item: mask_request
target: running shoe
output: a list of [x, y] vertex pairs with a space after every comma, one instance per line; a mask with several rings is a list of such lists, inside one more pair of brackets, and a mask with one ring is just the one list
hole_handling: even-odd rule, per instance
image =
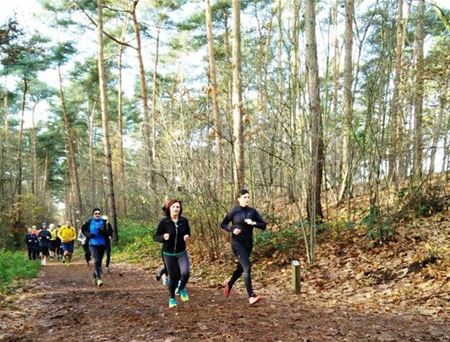
[[98, 279], [94, 271], [91, 275], [93, 284], [95, 286], [97, 286], [97, 281]]
[[263, 297], [259, 296], [254, 295], [254, 296], [249, 297], [249, 304], [252, 305], [262, 300], [262, 298]]
[[224, 286], [224, 297], [228, 298], [229, 297], [231, 292], [230, 279], [226, 279], [223, 284]]
[[169, 308], [172, 308], [177, 306], [177, 303], [175, 298], [169, 298]]
[[169, 278], [166, 274], [162, 274], [161, 279], [163, 286], [164, 286], [168, 287], [170, 282], [169, 279]]
[[105, 283], [101, 280], [103, 279], [97, 279], [96, 284], [99, 288], [101, 286]]
[[109, 267], [105, 267], [105, 273], [109, 273]]
[[157, 281], [160, 281], [163, 275], [165, 275], [165, 269], [164, 267], [160, 267], [156, 272], [156, 273], [155, 277]]
[[189, 297], [187, 292], [186, 289], [183, 289], [179, 291], [179, 294], [182, 301], [185, 302], [189, 301]]

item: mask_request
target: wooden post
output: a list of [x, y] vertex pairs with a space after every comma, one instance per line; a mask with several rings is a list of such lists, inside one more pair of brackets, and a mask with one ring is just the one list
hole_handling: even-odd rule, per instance
[[301, 292], [300, 270], [300, 262], [296, 260], [293, 260], [291, 264], [292, 272], [292, 289], [293, 293], [298, 294]]

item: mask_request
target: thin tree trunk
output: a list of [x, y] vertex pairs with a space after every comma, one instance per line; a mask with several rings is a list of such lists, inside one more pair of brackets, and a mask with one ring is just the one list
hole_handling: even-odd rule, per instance
[[148, 166], [148, 173], [147, 177], [150, 182], [150, 188], [153, 189], [154, 184], [152, 183], [153, 171], [152, 148], [151, 134], [150, 129], [150, 119], [148, 101], [148, 94], [146, 82], [145, 70], [143, 61], [142, 52], [140, 32], [139, 25], [137, 19], [136, 10], [139, 0], [134, 0], [133, 2], [132, 11], [133, 25], [135, 33], [137, 48], [137, 55], [139, 67], [139, 74], [141, 89], [141, 97], [143, 104], [143, 123], [144, 157]]
[[291, 162], [293, 167], [291, 181], [289, 198], [290, 196], [291, 203], [297, 200], [298, 194], [298, 181], [294, 171], [297, 167], [299, 162], [298, 159], [298, 134], [297, 129], [298, 107], [298, 100], [300, 91], [299, 82], [299, 13], [299, 0], [293, 0], [292, 7], [292, 34], [291, 38], [293, 53], [293, 57], [291, 63], [291, 76], [290, 74], [291, 84], [290, 119], [289, 126]]
[[[436, 157], [436, 153], [440, 138], [441, 134], [441, 129], [442, 123], [444, 119], [445, 109], [447, 107], [448, 87], [450, 79], [450, 72], [448, 69], [446, 76], [442, 81], [441, 92], [440, 96], [438, 117], [434, 125], [433, 131], [431, 151], [430, 162], [430, 167], [429, 172], [430, 174], [434, 172], [435, 168]], [[444, 149], [446, 146], [444, 144]]]
[[[156, 160], [156, 126], [157, 106], [158, 84], [158, 71], [160, 40], [160, 29], [161, 23], [158, 19], [157, 27], [156, 44], [155, 58], [154, 65], [153, 77], [152, 98], [152, 108], [151, 131], [151, 139], [152, 143], [151, 156], [151, 160], [154, 161]], [[155, 173], [153, 169], [151, 172], [151, 183], [153, 186], [153, 191], [157, 191], [157, 185], [155, 177]], [[152, 197], [156, 200], [155, 196]], [[156, 208], [156, 202], [155, 205]]]
[[311, 140], [312, 146], [312, 168], [310, 193], [311, 195], [310, 207], [308, 211], [312, 217], [323, 218], [320, 195], [321, 190], [324, 154], [323, 134], [320, 101], [320, 89], [318, 73], [317, 47], [315, 29], [316, 25], [315, 10], [315, 2], [312, 0], [306, 0], [305, 19], [306, 47], [306, 59], [308, 78], [309, 108], [311, 115], [311, 132], [312, 136]]
[[7, 78], [5, 74], [4, 79], [5, 86], [4, 87], [5, 93], [3, 101], [3, 111], [4, 109], [3, 120], [4, 124], [2, 132], [2, 138], [0, 144], [1, 144], [0, 167], [0, 211], [4, 212], [3, 211], [6, 207], [6, 198], [7, 200], [5, 186], [6, 180], [4, 176], [6, 171], [6, 157], [8, 153], [9, 137], [8, 112], [8, 99], [7, 82]]
[[223, 180], [224, 176], [223, 169], [223, 159], [222, 144], [221, 140], [222, 136], [222, 132], [219, 108], [217, 92], [217, 84], [216, 65], [212, 27], [212, 12], [210, 2], [210, 0], [205, 0], [205, 15], [207, 32], [209, 67], [209, 81], [210, 79], [209, 93], [211, 97], [214, 127], [214, 133], [216, 152], [216, 179], [215, 183], [216, 187], [215, 190], [218, 198], [222, 200], [223, 194]]
[[103, 0], [97, 0], [98, 28], [97, 27], [98, 49], [98, 61], [99, 83], [100, 97], [102, 117], [103, 138], [104, 146], [104, 158], [106, 178], [108, 212], [109, 220], [112, 226], [114, 233], [114, 241], [118, 243], [119, 239], [117, 224], [117, 219], [114, 193], [113, 174], [111, 151], [109, 133], [108, 110], [107, 85], [104, 61], [103, 42]]
[[66, 142], [68, 150], [68, 166], [70, 170], [71, 179], [74, 189], [74, 205], [75, 209], [79, 214], [83, 214], [83, 209], [81, 195], [80, 186], [77, 163], [76, 162], [76, 155], [75, 138], [73, 133], [72, 122], [67, 111], [64, 93], [63, 91], [61, 69], [58, 64], [59, 90], [62, 110], [66, 127], [67, 138]]
[[390, 134], [389, 143], [388, 166], [388, 180], [395, 180], [397, 173], [397, 166], [396, 168], [398, 153], [398, 140], [399, 120], [402, 116], [402, 105], [403, 69], [403, 54], [405, 26], [403, 15], [403, 0], [397, 0], [397, 7], [396, 32], [396, 58], [395, 67], [394, 86], [390, 116], [390, 126], [389, 130]]
[[124, 45], [119, 45], [118, 64], [118, 83], [117, 87], [118, 99], [117, 107], [118, 111], [118, 123], [119, 145], [119, 155], [120, 189], [121, 194], [120, 195], [122, 206], [122, 214], [127, 217], [127, 207], [126, 184], [125, 159], [124, 152], [124, 147], [123, 140], [124, 142], [123, 115], [123, 101], [122, 78], [122, 69], [123, 65], [122, 62]]
[[414, 96], [414, 153], [414, 169], [413, 173], [417, 181], [422, 177], [423, 144], [422, 137], [422, 121], [423, 109], [424, 87], [424, 32], [425, 0], [418, 0], [418, 16], [416, 30], [416, 41], [415, 48], [416, 58], [415, 83], [414, 87], [415, 91]]
[[305, 23], [306, 45], [306, 64], [308, 79], [309, 109], [311, 117], [311, 148], [312, 154], [309, 191], [309, 196], [307, 212], [311, 223], [310, 246], [310, 255], [308, 255], [308, 263], [314, 262], [315, 256], [316, 234], [316, 221], [320, 221], [323, 217], [321, 203], [321, 189], [324, 158], [324, 148], [322, 128], [320, 101], [320, 89], [318, 71], [317, 49], [316, 36], [315, 32], [316, 28], [315, 0], [307, 0], [305, 6]]
[[42, 194], [46, 194], [48, 178], [49, 178], [49, 161], [48, 152], [47, 150], [45, 154], [44, 167], [44, 177], [42, 183]]
[[344, 44], [345, 48], [344, 67], [344, 92], [343, 105], [344, 121], [342, 153], [342, 180], [338, 202], [343, 200], [345, 193], [349, 191], [351, 176], [352, 154], [352, 150], [351, 141], [353, 112], [352, 107], [352, 84], [353, 80], [352, 73], [353, 34], [353, 21], [354, 5], [353, 0], [347, 0], [345, 4], [345, 21]]
[[[232, 123], [233, 106], [232, 101], [233, 95], [232, 74], [231, 76], [228, 70], [226, 77], [227, 82], [226, 101], [226, 123]], [[227, 9], [224, 9], [224, 25], [225, 29], [224, 38], [224, 44], [225, 56], [228, 66], [232, 63], [230, 47], [230, 34], [228, 26], [229, 15]], [[235, 169], [234, 160], [234, 153], [233, 149], [234, 143], [231, 143], [231, 148], [228, 153], [229, 153], [229, 159], [233, 162], [229, 163], [230, 167], [230, 183], [233, 184], [233, 191], [230, 191], [230, 200], [233, 201], [235, 197], [235, 185], [234, 167]]]
[[98, 185], [96, 186], [95, 163], [94, 152], [94, 120], [95, 104], [89, 107], [87, 114], [88, 124], [88, 137], [89, 159], [89, 173], [90, 187], [92, 190], [90, 193], [90, 207], [94, 207], [98, 206], [97, 201], [97, 193]]
[[232, 66], [233, 70], [232, 93], [233, 123], [233, 133], [234, 169], [234, 188], [236, 192], [244, 185], [245, 170], [244, 149], [243, 122], [242, 113], [241, 73], [241, 47], [240, 24], [240, 0], [232, 0], [232, 33], [233, 37], [232, 42]]
[[21, 116], [18, 143], [17, 171], [16, 188], [16, 214], [15, 219], [14, 226], [17, 230], [17, 234], [22, 227], [22, 191], [22, 166], [23, 162], [22, 158], [23, 154], [23, 140], [24, 120], [24, 116], [26, 100], [26, 96], [28, 91], [28, 82], [25, 78], [23, 81], [23, 90], [21, 104]]
[[32, 110], [32, 118], [31, 139], [31, 151], [32, 167], [33, 171], [32, 180], [32, 192], [33, 196], [38, 194], [38, 189], [37, 191], [38, 186], [37, 173], [38, 173], [37, 166], [36, 144], [36, 134], [35, 115], [35, 111], [37, 104], [38, 103], [35, 103]]

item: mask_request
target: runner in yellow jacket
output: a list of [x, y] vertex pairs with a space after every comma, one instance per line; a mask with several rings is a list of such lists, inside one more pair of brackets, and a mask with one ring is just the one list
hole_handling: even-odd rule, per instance
[[72, 226], [71, 221], [67, 220], [65, 225], [59, 228], [58, 232], [57, 234], [61, 241], [61, 247], [64, 253], [63, 262], [65, 262], [70, 263], [74, 248], [74, 242], [77, 236], [76, 231], [76, 229]]

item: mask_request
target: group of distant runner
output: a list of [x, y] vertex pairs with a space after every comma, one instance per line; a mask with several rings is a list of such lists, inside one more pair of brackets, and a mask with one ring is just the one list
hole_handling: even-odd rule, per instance
[[66, 221], [66, 224], [62, 226], [52, 223], [48, 225], [46, 221], [42, 223], [40, 229], [35, 226], [29, 227], [24, 239], [27, 246], [29, 259], [34, 260], [41, 259], [41, 266], [46, 266], [49, 259], [50, 260], [60, 260], [65, 263], [70, 263], [74, 248], [74, 242], [77, 236], [75, 228], [72, 225], [70, 221]]
[[109, 272], [111, 256], [111, 240], [113, 236], [113, 231], [111, 226], [106, 217], [102, 216], [102, 211], [98, 208], [94, 208], [91, 218], [84, 223], [78, 233], [71, 223], [71, 221], [66, 221], [65, 225], [56, 225], [52, 223], [48, 225], [45, 221], [38, 230], [35, 225], [29, 228], [24, 240], [27, 246], [29, 260], [36, 260], [40, 259], [42, 266], [46, 266], [49, 260], [61, 261], [67, 265], [71, 262], [76, 239], [83, 248], [86, 265], [89, 267], [92, 258], [94, 261], [94, 269], [92, 275], [94, 285], [99, 286], [103, 286], [102, 273], [102, 260], [106, 253], [106, 260], [105, 271]]
[[[93, 208], [92, 217], [85, 222], [77, 234], [75, 229], [68, 220], [64, 226], [50, 224], [47, 229], [47, 224], [43, 223], [40, 230], [36, 230], [35, 226], [29, 229], [25, 238], [28, 248], [28, 254], [31, 261], [40, 257], [42, 265], [46, 266], [47, 258], [61, 260], [69, 265], [73, 252], [76, 238], [83, 248], [86, 265], [89, 266], [92, 258], [94, 262], [92, 277], [95, 287], [104, 285], [102, 278], [102, 260], [106, 253], [106, 260], [105, 271], [109, 272], [111, 250], [112, 228], [106, 217], [102, 217], [102, 212], [100, 208]], [[183, 210], [181, 201], [177, 199], [171, 199], [163, 208], [164, 216], [158, 224], [153, 240], [162, 244], [161, 252], [163, 265], [157, 272], [156, 277], [158, 281], [162, 279], [164, 285], [168, 287], [169, 293], [169, 308], [177, 307], [176, 294], [184, 302], [189, 301], [189, 297], [186, 287], [190, 274], [190, 263], [187, 248], [191, 235], [188, 219], [182, 215]], [[231, 276], [224, 281], [224, 296], [228, 298], [234, 285], [239, 278], [243, 276], [246, 290], [248, 295], [249, 304], [255, 304], [263, 298], [255, 294], [252, 285], [250, 258], [253, 246], [253, 228], [266, 229], [266, 223], [256, 209], [249, 206], [250, 195], [247, 189], [241, 189], [238, 194], [236, 206], [226, 215], [221, 224], [221, 228], [231, 234], [231, 244], [232, 250], [237, 260], [237, 266]]]

